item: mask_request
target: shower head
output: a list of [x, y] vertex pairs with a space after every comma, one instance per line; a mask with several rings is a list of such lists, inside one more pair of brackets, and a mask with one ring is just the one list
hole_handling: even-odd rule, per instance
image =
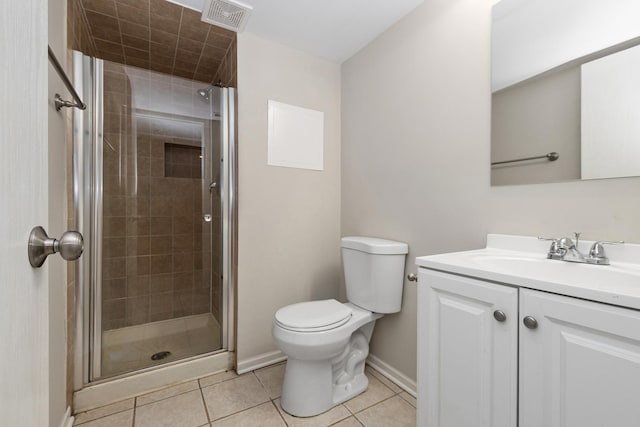
[[208, 87], [197, 90], [198, 95], [200, 95], [203, 99], [208, 100], [209, 100], [210, 94], [212, 89], [212, 85]]

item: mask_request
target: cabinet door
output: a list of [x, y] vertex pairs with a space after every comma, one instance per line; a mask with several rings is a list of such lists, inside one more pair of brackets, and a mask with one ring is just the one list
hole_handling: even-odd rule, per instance
[[[417, 425], [433, 427], [515, 427], [517, 420], [517, 335], [518, 314], [517, 309], [518, 292], [515, 288], [420, 268], [419, 274], [418, 297], [418, 394]], [[493, 312], [497, 310], [502, 311], [507, 318], [503, 321], [496, 320]]]
[[520, 427], [640, 427], [640, 312], [633, 310], [542, 292], [522, 289], [520, 293], [520, 317], [531, 316], [537, 320], [537, 328], [529, 329], [520, 321], [520, 390], [519, 409]]

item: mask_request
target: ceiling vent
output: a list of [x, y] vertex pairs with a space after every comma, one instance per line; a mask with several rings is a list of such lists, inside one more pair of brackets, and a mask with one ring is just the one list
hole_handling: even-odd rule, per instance
[[247, 22], [252, 9], [251, 7], [232, 0], [206, 0], [202, 14], [201, 20], [210, 24], [225, 28], [237, 32], [242, 32]]

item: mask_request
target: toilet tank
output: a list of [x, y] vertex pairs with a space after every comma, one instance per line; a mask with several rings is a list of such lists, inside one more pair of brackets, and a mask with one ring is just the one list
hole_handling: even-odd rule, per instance
[[405, 257], [408, 252], [408, 245], [405, 243], [370, 237], [354, 237], [341, 238], [342, 256], [347, 296], [348, 301], [364, 309], [378, 313], [392, 313], [399, 312], [401, 307], [404, 278]]

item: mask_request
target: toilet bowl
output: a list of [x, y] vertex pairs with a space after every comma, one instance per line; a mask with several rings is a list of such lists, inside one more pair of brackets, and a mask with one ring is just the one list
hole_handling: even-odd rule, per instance
[[404, 261], [408, 248], [405, 243], [366, 237], [346, 237], [341, 240], [348, 303], [341, 303], [333, 299], [298, 303], [284, 307], [277, 311], [273, 324], [272, 333], [277, 347], [288, 356], [282, 390], [281, 405], [284, 410], [293, 416], [308, 417], [322, 413], [366, 390], [368, 383], [364, 368], [375, 323], [385, 313], [392, 313], [400, 310], [403, 283]]
[[[300, 309], [313, 308], [313, 304], [322, 304], [325, 308], [338, 317], [344, 315], [345, 317], [336, 323], [325, 325], [317, 325], [312, 332], [300, 327], [294, 318], [280, 312], [276, 313], [276, 320], [273, 324], [273, 336], [279, 349], [288, 356], [281, 401], [282, 408], [293, 416], [308, 417], [322, 413], [366, 390], [368, 381], [364, 373], [364, 363], [369, 353], [369, 343], [375, 322], [383, 314], [373, 313], [351, 304], [342, 304], [333, 299], [296, 304]], [[293, 307], [288, 305], [285, 309]]]

